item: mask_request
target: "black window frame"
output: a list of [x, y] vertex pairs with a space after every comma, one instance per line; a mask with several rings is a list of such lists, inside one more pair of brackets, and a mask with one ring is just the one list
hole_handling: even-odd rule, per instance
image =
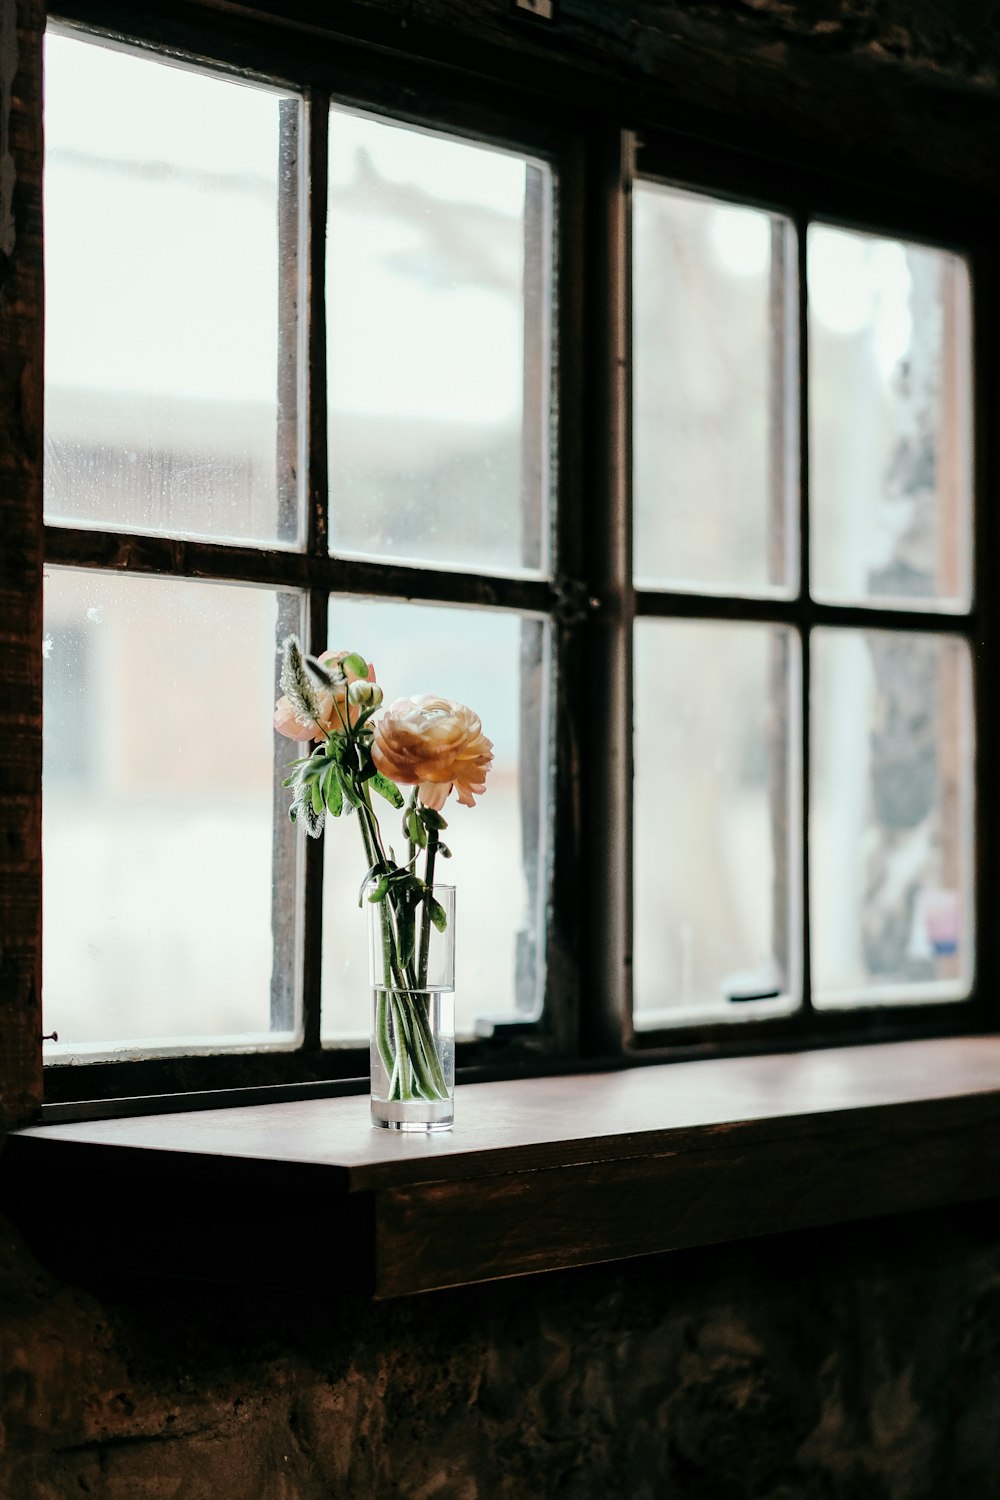
[[[436, 63], [405, 56], [392, 48], [248, 19], [237, 24], [195, 4], [136, 17], [124, 3], [62, 4], [57, 23], [143, 52], [171, 56], [301, 93], [309, 112], [304, 191], [313, 208], [305, 251], [320, 313], [324, 265], [327, 104], [336, 102], [519, 150], [553, 162], [558, 181], [554, 323], [558, 351], [554, 567], [550, 580], [509, 580], [330, 557], [325, 537], [325, 331], [319, 315], [307, 327], [308, 537], [302, 553], [104, 533], [45, 525], [46, 562], [275, 584], [307, 591], [306, 636], [325, 638], [327, 597], [338, 592], [524, 609], [549, 618], [554, 668], [552, 852], [545, 1005], [541, 1021], [507, 1024], [459, 1049], [459, 1081], [730, 1053], [747, 1053], [976, 1031], [996, 1018], [988, 891], [996, 863], [987, 767], [997, 736], [981, 657], [992, 634], [988, 558], [997, 536], [986, 500], [995, 482], [987, 397], [993, 357], [985, 330], [997, 326], [986, 206], [941, 200], [938, 180], [841, 175], [835, 163], [803, 164], [766, 137], [737, 146], [703, 121], [679, 122], [672, 101], [644, 93], [627, 112], [614, 90], [603, 102], [582, 88], [572, 104], [535, 69], [515, 83], [469, 44]], [[921, 615], [914, 628], [964, 633], [973, 643], [977, 743], [975, 884], [978, 945], [975, 985], [970, 1000], [833, 1011], [800, 1010], [783, 1018], [637, 1032], [631, 1026], [631, 629], [635, 611], [629, 509], [630, 385], [630, 187], [635, 175], [787, 214], [799, 232], [799, 321], [805, 319], [804, 226], [809, 217], [955, 249], [968, 259], [973, 290], [973, 607], [968, 617]], [[304, 955], [305, 1039], [298, 1051], [149, 1058], [46, 1068], [46, 1102], [151, 1098], [211, 1102], [367, 1088], [367, 1052], [319, 1044], [319, 846], [308, 841]], [[804, 632], [827, 620], [909, 628], [915, 620], [902, 611], [706, 597], [702, 594], [658, 601], [667, 614], [780, 621]], [[807, 383], [800, 388], [801, 467], [807, 472]], [[800, 377], [808, 343], [800, 338]], [[595, 702], [609, 709], [594, 723]]]

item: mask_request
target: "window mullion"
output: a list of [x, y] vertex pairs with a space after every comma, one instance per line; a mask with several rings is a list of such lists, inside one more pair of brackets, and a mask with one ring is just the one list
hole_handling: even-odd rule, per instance
[[[276, 487], [278, 508], [277, 535], [282, 542], [294, 544], [301, 534], [300, 462], [299, 457], [301, 338], [299, 313], [303, 239], [301, 228], [304, 193], [302, 150], [304, 131], [304, 106], [298, 98], [283, 99], [279, 107], [277, 251], [278, 274]], [[299, 913], [302, 901], [303, 858], [299, 841], [287, 838], [287, 799], [277, 775], [272, 784], [272, 876], [271, 899], [272, 954], [270, 1021], [273, 1032], [294, 1031], [298, 1008], [299, 951], [301, 939]], [[302, 631], [301, 599], [289, 592], [277, 594], [274, 672], [275, 695], [280, 694], [280, 646], [287, 634]], [[276, 739], [279, 759], [283, 749]]]
[[800, 802], [801, 834], [799, 842], [801, 907], [801, 973], [803, 1014], [812, 1011], [809, 837], [811, 768], [810, 764], [811, 600], [809, 473], [810, 451], [809, 344], [807, 266], [807, 243], [808, 215], [799, 212], [795, 217], [797, 260], [797, 334], [799, 478], [799, 597], [803, 610], [800, 628]]
[[[521, 561], [527, 569], [545, 565], [551, 526], [549, 444], [551, 363], [549, 300], [553, 275], [549, 246], [551, 213], [546, 175], [539, 167], [528, 165], [525, 175], [523, 242], [523, 367], [521, 482]], [[543, 762], [548, 761], [547, 703], [544, 677], [549, 668], [544, 629], [534, 618], [522, 618], [519, 673], [521, 706], [519, 744], [521, 776], [520, 813], [523, 866], [527, 886], [526, 925], [518, 931], [515, 971], [515, 1000], [518, 1013], [533, 1019], [544, 986], [539, 983], [539, 940], [544, 948], [546, 877], [543, 820], [548, 818], [549, 795]]]
[[[307, 96], [305, 153], [307, 190], [304, 215], [300, 218], [304, 245], [304, 275], [300, 284], [300, 304], [305, 310], [299, 391], [303, 391], [300, 448], [305, 466], [306, 550], [311, 556], [327, 558], [329, 527], [327, 380], [325, 293], [328, 186], [328, 138], [330, 103], [327, 93], [311, 89]], [[306, 839], [302, 946], [302, 1009], [304, 1050], [312, 1051], [320, 1049], [323, 880], [323, 839]], [[311, 588], [308, 595], [305, 638], [311, 649], [322, 649], [327, 629], [328, 595], [325, 589]]]
[[595, 489], [586, 497], [590, 516], [588, 566], [601, 607], [591, 625], [578, 633], [584, 637], [580, 700], [583, 708], [580, 736], [585, 766], [581, 833], [590, 909], [594, 914], [584, 948], [584, 1050], [609, 1056], [622, 1052], [631, 1034], [632, 874], [632, 632], [636, 604], [632, 576], [631, 462], [631, 190], [634, 144], [631, 134], [615, 132], [600, 140], [593, 158], [592, 208], [587, 306], [594, 310], [586, 368], [593, 372], [592, 388], [585, 395], [594, 450], [588, 455], [587, 469]]

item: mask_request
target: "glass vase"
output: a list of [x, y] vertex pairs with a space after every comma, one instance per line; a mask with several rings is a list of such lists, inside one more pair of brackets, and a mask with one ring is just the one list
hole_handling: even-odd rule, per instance
[[451, 1129], [454, 1111], [455, 1028], [454, 989], [455, 935], [455, 887], [435, 885], [429, 897], [414, 904], [395, 902], [390, 891], [380, 902], [368, 902], [370, 976], [372, 991], [371, 1046], [371, 1116], [374, 1127], [419, 1133]]

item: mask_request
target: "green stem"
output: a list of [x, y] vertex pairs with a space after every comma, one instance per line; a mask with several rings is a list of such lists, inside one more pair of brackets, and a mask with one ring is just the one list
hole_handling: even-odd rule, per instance
[[387, 1077], [391, 1079], [394, 1072], [395, 1063], [388, 1026], [388, 1010], [385, 990], [377, 990], [375, 1025], [376, 1046]]
[[[422, 930], [419, 972], [424, 986], [416, 985], [399, 960], [398, 935], [394, 930], [395, 905], [390, 891], [380, 904], [379, 918], [383, 947], [384, 980], [386, 987], [379, 996], [376, 1015], [376, 1045], [390, 1079], [389, 1098], [406, 1101], [416, 1094], [430, 1100], [446, 1100], [448, 1092], [438, 1051], [419, 996], [410, 992], [426, 986], [430, 932], [429, 912], [425, 911]], [[360, 787], [359, 821], [369, 867], [384, 871], [390, 868], [366, 785]], [[436, 830], [429, 833], [427, 872], [432, 877], [438, 837]], [[391, 1010], [394, 1036], [390, 1037], [388, 1019]]]
[[441, 1060], [430, 1024], [429, 1015], [423, 1011], [426, 1000], [428, 1012], [430, 1004], [429, 992], [425, 990], [416, 994], [412, 1001], [412, 1013], [416, 1038], [421, 1051], [423, 1064], [433, 1091], [428, 1097], [444, 1099], [448, 1097], [448, 1091]]
[[432, 924], [430, 913], [430, 905], [433, 898], [433, 885], [435, 865], [438, 845], [440, 841], [438, 829], [428, 829], [428, 840], [424, 879], [427, 890], [424, 898], [421, 925], [420, 945], [418, 969], [418, 988], [426, 991], [429, 960], [429, 949]]

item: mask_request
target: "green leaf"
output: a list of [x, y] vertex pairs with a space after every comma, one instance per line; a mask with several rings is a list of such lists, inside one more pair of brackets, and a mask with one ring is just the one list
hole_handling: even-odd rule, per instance
[[431, 897], [428, 903], [428, 908], [430, 917], [433, 924], [438, 931], [444, 932], [447, 926], [447, 914], [444, 907], [432, 897]]
[[430, 830], [444, 830], [448, 825], [446, 821], [439, 812], [434, 809], [429, 808], [421, 804], [419, 807], [419, 814], [426, 827]]
[[452, 852], [449, 847], [441, 843], [437, 844], [437, 853], [445, 858], [452, 858]]
[[313, 779], [311, 789], [311, 802], [314, 813], [318, 816], [324, 811], [324, 802], [321, 787], [318, 779]]
[[343, 792], [338, 773], [338, 769], [335, 763], [331, 763], [322, 782], [323, 797], [330, 814], [334, 817], [340, 817], [343, 807]]
[[363, 806], [363, 798], [354, 786], [353, 775], [351, 771], [341, 766], [338, 770], [339, 779], [344, 795], [351, 806], [357, 808]]
[[404, 831], [409, 842], [422, 849], [427, 847], [427, 835], [426, 830], [415, 809], [410, 808], [407, 812], [404, 819]]
[[398, 786], [390, 779], [386, 777], [376, 770], [370, 777], [371, 787], [396, 808], [402, 808], [404, 804], [404, 798]]
[[389, 880], [388, 876], [383, 876], [376, 885], [374, 890], [369, 894], [368, 899], [369, 903], [378, 903], [384, 900], [389, 888]]
[[362, 906], [366, 888], [371, 881], [380, 871], [380, 865], [372, 865], [366, 872], [363, 878], [359, 889], [358, 906]]

